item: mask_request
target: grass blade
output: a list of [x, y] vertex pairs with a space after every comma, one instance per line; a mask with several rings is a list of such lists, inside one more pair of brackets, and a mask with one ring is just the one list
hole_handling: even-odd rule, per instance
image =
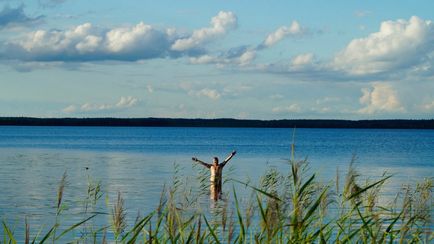
[[71, 231], [84, 223], [88, 221], [98, 215], [96, 214], [93, 215], [73, 225], [64, 231], [58, 236], [54, 239], [57, 240], [61, 238], [61, 237]]
[[258, 195], [256, 195], [258, 206], [260, 210], [261, 217], [264, 222], [265, 226], [267, 226], [267, 220], [265, 211], [262, 204], [261, 200], [260, 200]]
[[312, 215], [319, 206], [324, 195], [327, 192], [328, 188], [326, 187], [322, 192], [318, 198], [308, 211], [303, 219], [303, 223], [307, 223], [306, 222]]
[[7, 235], [9, 237], [9, 241], [15, 244], [16, 242], [16, 241], [11, 230], [10, 229], [6, 224], [5, 221], [2, 221], [3, 226], [4, 230], [4, 231]]
[[267, 192], [256, 187], [250, 185], [244, 182], [234, 179], [229, 179], [232, 181], [245, 185], [245, 186], [250, 188], [267, 196], [273, 199], [280, 201], [282, 201], [282, 200], [273, 194]]
[[57, 225], [54, 225], [47, 233], [42, 239], [40, 243], [41, 244], [43, 244], [53, 233], [55, 229], [56, 227], [57, 229]]
[[364, 188], [360, 189], [357, 191], [351, 194], [347, 199], [348, 200], [352, 199], [358, 196], [364, 192], [377, 185], [380, 184], [384, 183], [386, 180], [392, 177], [392, 175], [390, 175]]
[[305, 182], [301, 188], [300, 187], [298, 195], [301, 196], [302, 196], [303, 193], [306, 187], [309, 186], [314, 179], [315, 178], [315, 174], [313, 174], [309, 180]]
[[135, 243], [136, 240], [141, 231], [151, 219], [154, 213], [152, 213], [142, 219], [139, 223], [135, 225], [133, 229], [128, 233], [125, 236], [122, 240], [123, 241], [125, 240], [126, 236], [127, 236], [133, 231], [134, 231], [134, 235], [132, 237], [127, 243]]
[[241, 233], [240, 232], [241, 236], [240, 242], [242, 242], [244, 240], [245, 236], [245, 227], [243, 221], [243, 220], [239, 206], [239, 204], [235, 189], [233, 186], [233, 192], [235, 201], [235, 205], [237, 212], [238, 219], [240, 227]]
[[359, 216], [362, 221], [366, 227], [372, 239], [373, 242], [375, 238], [371, 228], [369, 227], [368, 222], [369, 222], [373, 219], [368, 219], [370, 220], [366, 221], [365, 218], [360, 211], [359, 207], [357, 205], [356, 209]]
[[210, 225], [205, 215], [203, 215], [203, 217], [208, 228], [216, 244], [217, 243], [219, 244], [220, 242], [213, 229]]

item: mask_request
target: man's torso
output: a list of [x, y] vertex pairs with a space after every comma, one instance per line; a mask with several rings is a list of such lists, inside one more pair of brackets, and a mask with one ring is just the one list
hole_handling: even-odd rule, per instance
[[221, 181], [222, 175], [222, 173], [223, 167], [219, 165], [220, 166], [216, 166], [212, 165], [210, 169], [211, 173], [210, 180], [212, 182], [217, 182]]

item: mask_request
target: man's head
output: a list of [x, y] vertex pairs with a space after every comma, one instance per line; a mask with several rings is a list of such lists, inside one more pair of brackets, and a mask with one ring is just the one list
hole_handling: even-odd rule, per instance
[[219, 163], [218, 157], [214, 157], [213, 160], [213, 165], [217, 166]]

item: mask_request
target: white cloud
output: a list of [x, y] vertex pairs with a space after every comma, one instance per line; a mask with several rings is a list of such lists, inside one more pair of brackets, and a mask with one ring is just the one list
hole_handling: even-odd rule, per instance
[[317, 99], [316, 102], [317, 105], [331, 103], [333, 103], [341, 101], [342, 100], [338, 97], [322, 97], [324, 98]]
[[119, 101], [117, 103], [113, 104], [103, 104], [89, 103], [85, 103], [81, 105], [70, 105], [66, 107], [62, 110], [64, 113], [87, 112], [110, 111], [115, 110], [120, 110], [130, 108], [134, 106], [138, 103], [138, 99], [134, 97], [130, 96], [126, 96], [128, 97], [121, 97]]
[[[0, 55], [4, 58], [28, 61], [86, 61], [109, 60], [134, 61], [155, 58], [162, 58], [166, 57], [175, 58], [186, 56], [195, 57], [199, 54], [204, 54], [203, 45], [214, 40], [219, 37], [224, 35], [230, 30], [235, 28], [237, 24], [237, 16], [231, 12], [220, 11], [217, 16], [211, 18], [211, 27], [194, 30], [190, 36], [186, 37], [179, 34], [176, 29], [172, 28], [161, 29], [142, 22], [132, 26], [117, 27], [110, 29], [95, 26], [90, 23], [86, 23], [63, 30], [37, 30], [17, 37], [0, 46], [3, 51]], [[240, 55], [238, 63], [243, 66], [253, 60], [255, 52], [251, 50]], [[204, 57], [200, 59], [193, 59], [191, 63], [210, 63]]]
[[327, 113], [331, 112], [332, 109], [329, 107], [319, 107], [321, 108], [316, 109], [318, 108], [314, 108], [311, 110], [316, 111], [320, 113]]
[[170, 49], [177, 51], [184, 51], [189, 49], [196, 48], [205, 43], [213, 40], [216, 38], [225, 34], [230, 30], [236, 28], [237, 24], [237, 18], [235, 14], [231, 12], [220, 11], [217, 16], [216, 16], [211, 19], [211, 26], [207, 28], [204, 28], [193, 31], [192, 35], [189, 37], [176, 40], [172, 45]]
[[265, 39], [262, 46], [269, 47], [276, 44], [276, 43], [280, 41], [287, 36], [295, 36], [300, 35], [303, 33], [303, 29], [297, 21], [293, 21], [289, 27], [288, 26], [284, 26], [280, 27], [275, 31], [274, 32], [269, 34]]
[[[88, 46], [92, 43], [90, 39], [94, 36], [91, 34], [95, 31], [90, 23], [86, 23], [66, 31], [56, 31], [58, 30], [51, 31], [39, 30], [28, 34], [26, 39], [21, 40], [14, 44], [20, 47], [29, 53], [35, 53], [40, 54], [47, 53], [57, 53], [68, 50], [77, 52], [85, 52]], [[99, 43], [95, 44], [98, 45]]]
[[67, 30], [38, 30], [27, 34], [25, 38], [14, 40], [9, 42], [7, 47], [8, 51], [5, 56], [16, 59], [40, 61], [77, 61], [100, 60], [136, 60], [166, 56], [169, 47], [168, 38], [165, 32], [156, 29], [141, 22], [135, 26], [115, 28], [108, 30], [95, 27], [90, 23], [82, 24]]
[[311, 53], [307, 53], [305, 54], [301, 54], [296, 56], [292, 59], [291, 64], [294, 66], [302, 66], [306, 65], [311, 64], [313, 63], [314, 55]]
[[83, 41], [80, 42], [76, 44], [76, 48], [80, 54], [87, 53], [91, 53], [96, 51], [101, 44], [102, 40], [103, 40], [102, 37], [97, 36], [93, 35], [89, 35], [85, 37], [84, 37]]
[[284, 98], [285, 97], [281, 94], [272, 94], [270, 97], [271, 99], [276, 100], [280, 100]]
[[256, 57], [256, 51], [252, 50], [248, 50], [241, 55], [241, 56], [236, 59], [236, 61], [240, 66], [244, 66], [250, 64]]
[[197, 96], [202, 97], [206, 97], [213, 100], [217, 100], [220, 99], [221, 95], [220, 92], [214, 89], [205, 88], [193, 93], [195, 93]]
[[[273, 45], [289, 35], [296, 36], [302, 35], [305, 31], [304, 30], [297, 21], [293, 21], [290, 27], [284, 26], [280, 27], [275, 31], [267, 36], [264, 41], [260, 45], [254, 46], [242, 45], [228, 50], [217, 55], [206, 54], [199, 56], [190, 58], [190, 63], [195, 64], [216, 64], [221, 67], [236, 65], [241, 67], [250, 65], [256, 58], [258, 52]], [[313, 61], [313, 54], [305, 54], [304, 56], [300, 56], [296, 61], [295, 65], [302, 66], [302, 62], [306, 63]], [[181, 40], [176, 41], [180, 42]]]
[[423, 107], [424, 109], [429, 111], [434, 110], [434, 99], [432, 102], [424, 104]]
[[354, 14], [355, 16], [361, 18], [361, 17], [365, 17], [371, 14], [372, 14], [372, 12], [367, 10], [357, 10], [359, 11], [355, 11]]
[[280, 106], [272, 108], [272, 112], [275, 113], [297, 113], [301, 111], [301, 106], [295, 103], [288, 106]]
[[434, 23], [430, 20], [423, 20], [415, 15], [407, 20], [400, 19], [395, 21], [383, 21], [378, 32], [372, 33], [366, 37], [352, 40], [343, 50], [339, 52], [330, 60], [316, 60], [314, 55], [310, 53], [301, 54], [292, 58], [291, 60], [284, 60], [277, 62], [273, 62], [263, 65], [256, 65], [255, 69], [265, 72], [278, 73], [308, 80], [320, 80], [343, 81], [357, 80], [362, 81], [395, 80], [410, 80], [423, 79], [434, 76]]
[[128, 108], [136, 105], [138, 101], [138, 99], [134, 97], [130, 96], [126, 97], [121, 97], [120, 101], [114, 106], [117, 108]]
[[364, 114], [372, 114], [380, 112], [404, 112], [405, 110], [401, 105], [398, 97], [396, 92], [393, 87], [388, 84], [382, 83], [374, 83], [371, 88], [364, 88], [361, 90], [363, 94], [359, 100], [361, 104], [366, 106], [358, 110], [359, 113]]
[[151, 26], [141, 22], [135, 26], [129, 27], [115, 28], [106, 33], [106, 41], [105, 46], [108, 51], [114, 53], [145, 51], [160, 53], [162, 50], [159, 51], [159, 45], [156, 45], [158, 41], [164, 40], [166, 39], [165, 34], [155, 29]]
[[74, 105], [70, 105], [66, 107], [62, 110], [64, 113], [75, 113], [73, 112], [77, 111], [77, 107]]
[[297, 70], [313, 64], [314, 60], [314, 56], [313, 53], [306, 53], [295, 56], [291, 61], [291, 68]]
[[190, 59], [190, 63], [195, 64], [204, 64], [217, 63], [219, 62], [219, 58], [217, 57], [206, 54], [207, 55], [203, 55], [196, 57], [191, 57]]
[[204, 86], [204, 82], [202, 81], [185, 81], [179, 83], [179, 87], [186, 92], [189, 96], [196, 97], [201, 98], [199, 97], [206, 98], [213, 100], [217, 100], [224, 96], [230, 95], [235, 91], [233, 90], [229, 90], [221, 88], [217, 82], [214, 82], [214, 84], [208, 84], [211, 86]]
[[[344, 49], [329, 60], [318, 60], [313, 53], [303, 53], [288, 59], [275, 62], [271, 61], [266, 64], [258, 64], [254, 63], [258, 54], [264, 49], [274, 45], [286, 37], [303, 35], [307, 30], [294, 20], [290, 26], [282, 26], [267, 36], [260, 45], [242, 45], [226, 50], [220, 50], [213, 53], [203, 49], [204, 45], [224, 35], [230, 30], [235, 28], [237, 24], [237, 18], [234, 13], [221, 11], [212, 19], [209, 27], [195, 30], [188, 36], [182, 35], [174, 28], [161, 29], [141, 22], [136, 25], [109, 29], [100, 28], [87, 23], [65, 30], [38, 30], [30, 33], [24, 38], [9, 40], [7, 45], [0, 47], [0, 58], [13, 62], [30, 61], [63, 62], [69, 65], [73, 62], [108, 60], [135, 61], [156, 58], [172, 58], [187, 57], [191, 64], [215, 64], [218, 68], [242, 69], [246, 71], [255, 71], [285, 74], [297, 79], [342, 81], [355, 80], [373, 81], [380, 80], [399, 80], [420, 77], [434, 78], [434, 23], [415, 16], [407, 20], [384, 21], [378, 31], [362, 38], [352, 40]], [[30, 70], [24, 65], [19, 66], [25, 70]]]
[[222, 55], [218, 56], [212, 56], [208, 54], [203, 55], [196, 57], [191, 57], [189, 60], [191, 64], [216, 64], [220, 67], [225, 67], [223, 66], [229, 65], [246, 66], [250, 64], [256, 57], [256, 50], [251, 49], [247, 49], [234, 55], [229, 55], [226, 53]]
[[379, 31], [371, 34], [367, 37], [353, 40], [348, 44], [346, 48], [335, 57], [332, 64], [335, 70], [340, 70], [353, 75], [366, 75], [384, 72], [397, 71], [415, 66], [424, 63], [432, 63], [432, 54], [434, 51], [434, 23], [429, 20], [425, 21], [415, 15], [408, 20], [386, 21], [381, 24]]
[[278, 73], [306, 80], [312, 80], [349, 81], [353, 80], [364, 81], [393, 80], [421, 80], [432, 79], [434, 76], [434, 23], [430, 20], [423, 20], [419, 17], [413, 16], [409, 20], [383, 21], [379, 31], [371, 34], [366, 37], [352, 40], [343, 50], [339, 52], [330, 60], [317, 60], [313, 54], [308, 53], [299, 55], [288, 60], [256, 65], [255, 69], [264, 72]]

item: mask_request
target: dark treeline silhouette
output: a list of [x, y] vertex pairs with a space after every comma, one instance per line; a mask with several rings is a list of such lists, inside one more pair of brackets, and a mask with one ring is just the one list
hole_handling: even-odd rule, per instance
[[320, 119], [260, 120], [220, 119], [185, 119], [163, 118], [43, 118], [21, 117], [0, 117], [0, 125], [31, 126], [106, 126], [157, 127], [250, 127], [273, 128], [375, 128], [398, 129], [434, 129], [434, 119], [420, 120], [403, 120], [399, 119], [391, 120], [338, 120]]

